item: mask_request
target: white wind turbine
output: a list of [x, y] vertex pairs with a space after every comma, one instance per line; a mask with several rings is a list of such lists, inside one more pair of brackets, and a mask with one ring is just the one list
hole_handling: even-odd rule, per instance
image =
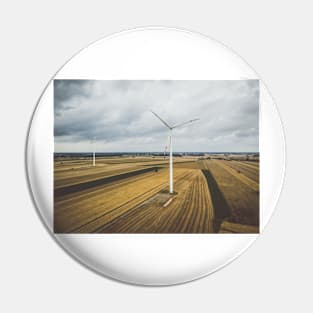
[[95, 138], [94, 136], [92, 140], [91, 143], [92, 141], [93, 151], [93, 167], [95, 167], [96, 166], [95, 153], [96, 155], [95, 150]]
[[171, 195], [173, 192], [173, 166], [172, 147], [172, 133], [173, 129], [180, 127], [193, 122], [199, 120], [199, 118], [194, 119], [178, 124], [171, 126], [166, 122], [158, 115], [155, 112], [151, 111], [151, 113], [153, 113], [169, 130], [169, 152], [170, 156], [169, 163], [169, 191]]

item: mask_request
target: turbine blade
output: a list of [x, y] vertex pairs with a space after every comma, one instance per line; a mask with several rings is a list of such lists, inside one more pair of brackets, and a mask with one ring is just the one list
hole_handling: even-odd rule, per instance
[[155, 113], [156, 112], [151, 111], [151, 113], [153, 113], [164, 125], [170, 129], [173, 128], [169, 126], [160, 116]]
[[201, 119], [197, 118], [196, 118], [185, 122], [184, 122], [180, 124], [175, 125], [171, 128], [175, 128], [183, 126], [190, 123], [194, 122]]

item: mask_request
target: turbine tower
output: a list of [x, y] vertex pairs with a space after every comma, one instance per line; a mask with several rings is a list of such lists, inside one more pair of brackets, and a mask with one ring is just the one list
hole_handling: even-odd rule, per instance
[[166, 122], [157, 114], [155, 112], [151, 111], [151, 113], [153, 113], [169, 130], [169, 152], [170, 156], [169, 163], [169, 193], [172, 194], [173, 192], [173, 169], [172, 144], [172, 133], [173, 129], [180, 127], [193, 122], [199, 120], [199, 118], [194, 119], [178, 124], [171, 126]]

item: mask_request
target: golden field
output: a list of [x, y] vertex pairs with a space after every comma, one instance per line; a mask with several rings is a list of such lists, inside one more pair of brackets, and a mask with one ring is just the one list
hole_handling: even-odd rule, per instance
[[85, 158], [56, 158], [54, 162], [54, 232], [59, 233], [259, 233], [259, 163], [247, 161], [233, 161], [206, 159], [195, 157], [174, 157], [174, 195], [169, 195], [168, 190], [168, 157], [98, 157], [94, 168], [91, 159]]

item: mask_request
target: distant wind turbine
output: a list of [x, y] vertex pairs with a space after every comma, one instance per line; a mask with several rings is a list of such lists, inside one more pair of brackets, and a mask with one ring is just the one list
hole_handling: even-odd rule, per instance
[[95, 150], [95, 136], [92, 140], [93, 152], [93, 164], [94, 168], [96, 166], [95, 153], [96, 155]]
[[166, 122], [157, 114], [155, 112], [151, 111], [151, 113], [155, 115], [169, 130], [169, 152], [170, 156], [169, 163], [169, 191], [171, 195], [173, 192], [173, 166], [172, 147], [172, 133], [173, 129], [180, 127], [193, 122], [199, 120], [199, 118], [194, 119], [178, 124], [171, 126]]

